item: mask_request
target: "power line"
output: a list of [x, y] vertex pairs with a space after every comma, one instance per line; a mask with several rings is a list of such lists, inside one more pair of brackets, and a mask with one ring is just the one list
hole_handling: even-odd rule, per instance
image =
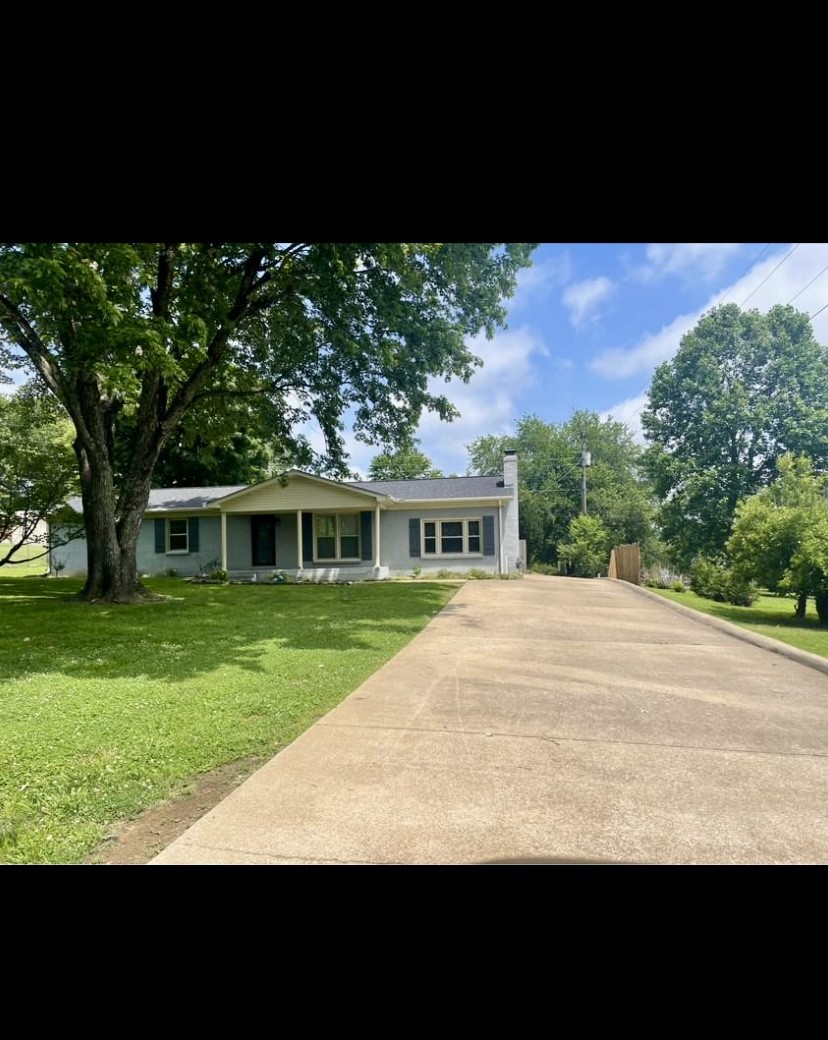
[[772, 276], [790, 257], [799, 247], [801, 243], [794, 246], [789, 252], [769, 274], [748, 296], [742, 303], [740, 306], [743, 307], [747, 302]]
[[819, 278], [823, 274], [828, 270], [828, 264], [820, 272], [791, 298], [786, 304], [789, 305]]
[[828, 307], [828, 304], [826, 304], [813, 314], [809, 316], [811, 320], [815, 317]]
[[767, 250], [771, 244], [768, 242], [756, 257], [752, 260], [739, 277], [731, 286], [721, 299], [719, 302], [721, 304], [730, 293], [738, 282], [751, 270], [754, 265]]

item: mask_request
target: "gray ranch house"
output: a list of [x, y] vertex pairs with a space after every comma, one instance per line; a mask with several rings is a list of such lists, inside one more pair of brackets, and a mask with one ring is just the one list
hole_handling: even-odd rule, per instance
[[[506, 452], [502, 475], [389, 481], [334, 481], [293, 469], [283, 476], [252, 485], [152, 490], [138, 540], [137, 557], [139, 573], [155, 575], [172, 568], [182, 577], [220, 568], [232, 577], [265, 579], [280, 571], [287, 579], [311, 581], [376, 580], [408, 575], [417, 567], [425, 575], [444, 569], [453, 571], [484, 570], [492, 574], [507, 574], [519, 569], [517, 455]], [[51, 569], [66, 575], [85, 574], [87, 563], [85, 539], [74, 540], [52, 552]], [[69, 504], [80, 513], [79, 498]]]

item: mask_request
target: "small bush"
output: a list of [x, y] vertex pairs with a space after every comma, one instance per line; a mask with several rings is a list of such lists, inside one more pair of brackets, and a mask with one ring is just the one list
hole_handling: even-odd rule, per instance
[[212, 581], [227, 581], [228, 576], [227, 571], [220, 568], [215, 568], [210, 571], [209, 576]]
[[691, 590], [700, 596], [718, 602], [726, 602], [734, 605], [749, 606], [755, 602], [758, 596], [758, 589], [755, 584], [736, 573], [722, 562], [704, 558], [696, 561], [691, 571]]
[[675, 580], [670, 586], [672, 590], [676, 592], [681, 593], [685, 592], [685, 586], [683, 581], [679, 580]]
[[469, 579], [478, 580], [490, 579], [492, 575], [485, 571], [479, 568], [471, 568], [466, 575]]
[[164, 576], [171, 578], [178, 578], [178, 572], [176, 568], [172, 567], [167, 567], [164, 572]]
[[551, 576], [557, 576], [559, 572], [556, 565], [538, 561], [531, 563], [529, 568], [530, 572]]

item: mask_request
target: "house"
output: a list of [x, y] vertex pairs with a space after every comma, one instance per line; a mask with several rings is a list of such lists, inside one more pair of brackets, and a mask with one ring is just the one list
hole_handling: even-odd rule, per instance
[[[415, 568], [425, 575], [441, 570], [466, 571], [476, 568], [497, 575], [519, 570], [517, 453], [505, 452], [502, 475], [389, 481], [335, 481], [292, 469], [284, 476], [248, 486], [152, 489], [138, 541], [137, 561], [140, 574], [162, 574], [171, 568], [184, 577], [220, 568], [233, 577], [266, 579], [276, 570], [293, 580], [322, 581], [380, 579], [411, 574]], [[81, 538], [54, 551], [50, 566], [65, 575], [86, 573], [86, 542]], [[80, 512], [80, 500], [73, 500], [72, 507]]]

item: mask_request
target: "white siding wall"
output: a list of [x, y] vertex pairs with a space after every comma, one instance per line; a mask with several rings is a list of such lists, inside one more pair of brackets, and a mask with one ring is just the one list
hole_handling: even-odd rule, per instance
[[[489, 504], [476, 507], [448, 508], [424, 507], [408, 511], [389, 510], [382, 513], [382, 535], [381, 550], [382, 562], [390, 567], [392, 576], [403, 576], [411, 573], [418, 566], [425, 575], [444, 569], [460, 572], [472, 569], [479, 569], [493, 574], [498, 572], [498, 506]], [[409, 519], [416, 518], [421, 520], [436, 519], [481, 519], [486, 514], [494, 517], [495, 556], [443, 557], [411, 557], [409, 551]]]

